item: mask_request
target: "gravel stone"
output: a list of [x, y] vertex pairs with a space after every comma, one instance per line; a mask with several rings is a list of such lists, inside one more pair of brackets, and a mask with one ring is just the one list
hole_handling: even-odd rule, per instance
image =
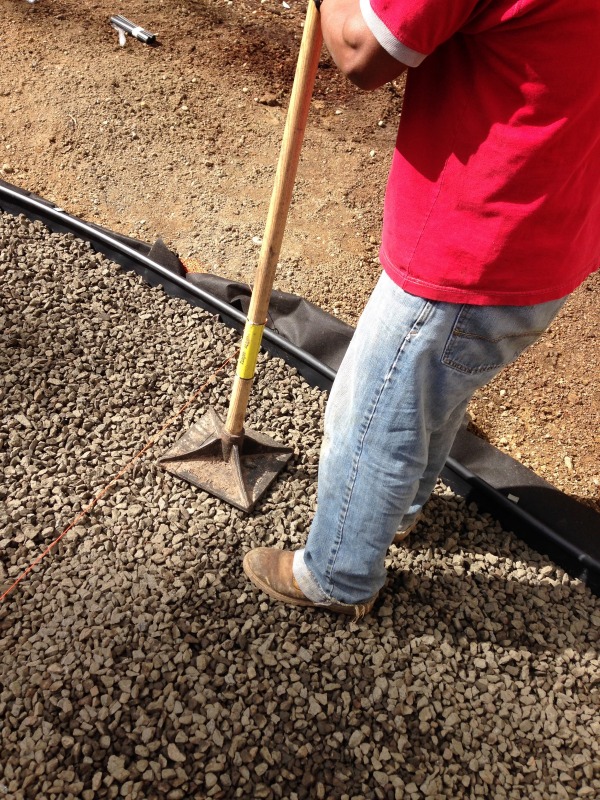
[[215, 372], [237, 349], [239, 337], [212, 316], [143, 283], [68, 234], [51, 233], [39, 223], [3, 214], [0, 218], [0, 366], [4, 378], [0, 390], [0, 587], [7, 587], [77, 516], [201, 385], [206, 388], [161, 436], [73, 527], [0, 606], [0, 797], [101, 800], [105, 798], [346, 798], [497, 798], [538, 800], [600, 797], [599, 601], [589, 590], [440, 482], [408, 544], [388, 551], [388, 582], [371, 616], [361, 622], [275, 604], [249, 586], [240, 567], [245, 552], [258, 544], [294, 548], [303, 545], [316, 503], [317, 465], [326, 397], [281, 360], [261, 354], [246, 424], [294, 447], [293, 459], [249, 517], [160, 470], [156, 459], [211, 406], [226, 415], [235, 364]]
[[112, 777], [119, 781], [125, 781], [129, 776], [129, 772], [124, 765], [124, 759], [111, 754], [108, 760], [107, 765], [107, 771]]
[[172, 761], [180, 763], [185, 762], [186, 757], [178, 748], [174, 743], [169, 743], [167, 750], [167, 755]]

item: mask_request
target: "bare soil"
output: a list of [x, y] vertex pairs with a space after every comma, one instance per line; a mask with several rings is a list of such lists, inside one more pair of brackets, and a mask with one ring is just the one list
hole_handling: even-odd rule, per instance
[[[131, 0], [120, 6], [104, 0], [40, 0], [35, 5], [21, 0], [2, 0], [3, 24], [0, 35], [0, 176], [55, 202], [74, 215], [152, 243], [159, 236], [183, 258], [204, 271], [251, 283], [272, 186], [306, 7], [295, 0], [178, 0]], [[379, 274], [377, 255], [383, 196], [402, 100], [402, 83], [390, 84], [374, 93], [360, 93], [339, 75], [323, 51], [275, 288], [298, 294], [354, 325]], [[567, 493], [600, 510], [600, 392], [598, 384], [599, 272], [578, 290], [542, 340], [475, 397], [470, 409], [477, 432]], [[129, 38], [123, 47], [109, 23], [109, 16], [120, 13], [157, 35], [159, 46], [151, 47]]]

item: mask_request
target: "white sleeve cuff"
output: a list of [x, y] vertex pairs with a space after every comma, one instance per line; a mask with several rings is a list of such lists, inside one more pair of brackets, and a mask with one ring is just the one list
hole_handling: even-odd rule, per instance
[[416, 67], [425, 59], [426, 55], [413, 50], [400, 42], [390, 31], [373, 10], [370, 4], [370, 0], [360, 0], [360, 9], [366, 24], [380, 45], [385, 50], [393, 57], [401, 63], [409, 67]]

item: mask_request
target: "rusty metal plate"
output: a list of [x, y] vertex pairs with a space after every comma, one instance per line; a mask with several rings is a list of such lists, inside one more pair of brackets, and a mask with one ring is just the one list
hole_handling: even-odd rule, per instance
[[202, 489], [247, 513], [253, 509], [256, 503], [286, 465], [292, 454], [292, 449], [281, 445], [270, 437], [257, 431], [246, 430], [240, 446], [232, 446], [226, 459], [223, 454], [222, 437], [223, 425], [215, 411], [211, 409], [184, 434], [159, 460], [160, 466], [170, 473]]

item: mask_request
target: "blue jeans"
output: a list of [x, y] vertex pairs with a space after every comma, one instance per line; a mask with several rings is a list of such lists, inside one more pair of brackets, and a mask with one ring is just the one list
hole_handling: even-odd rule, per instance
[[398, 528], [410, 524], [428, 498], [443, 467], [474, 391], [490, 380], [542, 334], [567, 298], [532, 306], [476, 306], [430, 301], [405, 293], [383, 273], [363, 313], [333, 385], [325, 413], [325, 427], [319, 467], [317, 509], [305, 547], [294, 556], [294, 575], [302, 591], [314, 602], [358, 603], [377, 593], [385, 583], [385, 554]]

